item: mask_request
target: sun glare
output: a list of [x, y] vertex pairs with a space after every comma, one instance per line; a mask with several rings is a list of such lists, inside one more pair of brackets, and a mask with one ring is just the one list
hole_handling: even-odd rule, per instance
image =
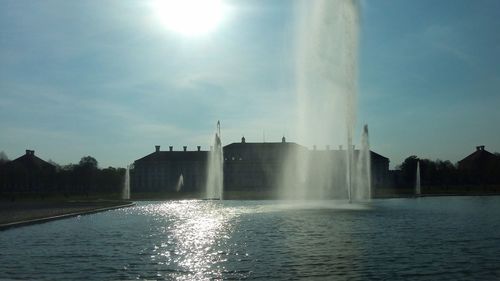
[[153, 3], [153, 8], [160, 22], [168, 29], [174, 32], [189, 36], [194, 36], [212, 32], [218, 27], [224, 16], [226, 9], [222, 0], [158, 0]]

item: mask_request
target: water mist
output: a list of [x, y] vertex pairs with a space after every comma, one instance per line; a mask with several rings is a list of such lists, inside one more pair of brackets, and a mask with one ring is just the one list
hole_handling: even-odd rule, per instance
[[310, 146], [317, 144], [323, 145], [342, 144], [346, 149], [332, 150], [328, 148], [324, 150], [291, 153], [282, 172], [278, 196], [289, 199], [344, 199], [353, 200], [366, 199], [371, 196], [370, 183], [368, 132], [367, 128], [363, 131], [361, 150], [355, 150], [353, 144], [353, 133], [356, 120], [357, 100], [357, 64], [359, 21], [359, 8], [356, 0], [318, 0], [298, 2], [297, 10], [295, 78], [296, 84], [298, 118], [297, 122], [298, 142]]

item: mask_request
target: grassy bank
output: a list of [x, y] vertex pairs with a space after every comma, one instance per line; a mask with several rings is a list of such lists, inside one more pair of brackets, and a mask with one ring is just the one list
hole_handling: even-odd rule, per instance
[[41, 222], [89, 213], [127, 206], [131, 206], [133, 203], [128, 201], [110, 200], [84, 200], [86, 201], [76, 200], [63, 201], [57, 200], [31, 200], [25, 199], [14, 202], [10, 201], [0, 201], [0, 230], [12, 227]]
[[[421, 196], [477, 196], [496, 195], [500, 195], [500, 185], [464, 185], [460, 186], [421, 186]], [[377, 198], [410, 197], [415, 196], [415, 191], [414, 187], [398, 187], [396, 188], [379, 188], [375, 189], [373, 196]]]

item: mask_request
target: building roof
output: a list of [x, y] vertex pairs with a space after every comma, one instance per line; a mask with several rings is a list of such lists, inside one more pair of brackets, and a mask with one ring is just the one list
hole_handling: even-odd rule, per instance
[[477, 146], [475, 151], [466, 157], [459, 161], [458, 160], [459, 165], [469, 164], [480, 163], [484, 163], [492, 161], [500, 161], [499, 157], [487, 151], [484, 146]]
[[240, 143], [232, 143], [227, 145], [222, 148], [225, 150], [230, 150], [234, 149], [243, 150], [274, 150], [286, 148], [294, 148], [305, 149], [307, 148], [296, 143], [290, 142], [274, 142], [254, 143], [242, 142]]
[[256, 160], [258, 159], [264, 161], [278, 160], [292, 152], [307, 151], [307, 148], [304, 147], [295, 143], [287, 142], [277, 142], [255, 143], [250, 143], [243, 142], [239, 143], [234, 143], [224, 146], [223, 150], [224, 154], [224, 157], [235, 157], [245, 159], [252, 159]]
[[[327, 151], [333, 154], [341, 153], [344, 150], [310, 150], [306, 147], [293, 142], [286, 142], [283, 138], [282, 142], [249, 143], [242, 137], [242, 142], [229, 144], [223, 147], [223, 151], [226, 157], [241, 157], [245, 159], [253, 159], [258, 158], [263, 160], [268, 159], [278, 159], [277, 157], [282, 156], [289, 152], [297, 152], [301, 151], [306, 152], [326, 153]], [[156, 151], [137, 160], [134, 162], [174, 161], [203, 161], [207, 159], [210, 151], [160, 151], [158, 145]], [[388, 158], [370, 150], [372, 159], [388, 161]], [[359, 150], [354, 150], [355, 155], [359, 154]]]
[[371, 154], [372, 155], [370, 155], [372, 159], [375, 158], [383, 159], [385, 160], [389, 160], [389, 158], [383, 156], [371, 150], [370, 149]]
[[159, 152], [154, 152], [139, 159], [134, 162], [164, 161], [180, 161], [178, 160], [187, 161], [202, 161], [207, 159], [208, 155], [208, 151], [157, 151]]
[[9, 162], [6, 165], [11, 168], [16, 167], [22, 167], [30, 170], [37, 169], [53, 169], [56, 167], [55, 166], [51, 164], [36, 156], [34, 151], [32, 150], [26, 150], [26, 153], [20, 157]]
[[[277, 153], [282, 153], [293, 150], [300, 151], [300, 150], [312, 152], [320, 154], [324, 154], [326, 152], [333, 153], [331, 154], [345, 153], [345, 150], [336, 150], [332, 149], [322, 150], [309, 150], [305, 147], [296, 143], [290, 142], [281, 142], [259, 143], [250, 143], [243, 142], [239, 143], [232, 143], [228, 145], [224, 146], [224, 152], [237, 152], [241, 154], [258, 154], [263, 153], [268, 154], [272, 157]], [[370, 150], [372, 159], [375, 159], [385, 161], [390, 159]], [[354, 150], [354, 155], [358, 155], [360, 150]]]

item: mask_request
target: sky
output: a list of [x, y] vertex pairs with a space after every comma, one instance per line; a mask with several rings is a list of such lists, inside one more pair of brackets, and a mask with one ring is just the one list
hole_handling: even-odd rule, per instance
[[[101, 167], [122, 167], [154, 151], [154, 145], [161, 145], [163, 150], [172, 144], [178, 151], [186, 144], [191, 151], [199, 145], [206, 150], [210, 146], [217, 120], [221, 120], [223, 143], [239, 142], [243, 134], [248, 142], [279, 141], [284, 134], [288, 141], [298, 141], [293, 120], [296, 113], [294, 76], [296, 1], [274, 0], [226, 0], [219, 24], [209, 32], [194, 35], [178, 32], [166, 26], [153, 1], [109, 0], [70, 1], [62, 0], [33, 1], [0, 0], [0, 148], [11, 160], [23, 155], [25, 149], [33, 149], [39, 157], [62, 164], [77, 163], [81, 157], [89, 155], [97, 159]], [[486, 150], [500, 152], [500, 26], [500, 1], [494, 0], [397, 0], [360, 1], [360, 21], [358, 75], [357, 131], [361, 132], [363, 123], [369, 125], [371, 150], [390, 158], [392, 168], [411, 155], [456, 162], [474, 151], [476, 145], [486, 145]]]

